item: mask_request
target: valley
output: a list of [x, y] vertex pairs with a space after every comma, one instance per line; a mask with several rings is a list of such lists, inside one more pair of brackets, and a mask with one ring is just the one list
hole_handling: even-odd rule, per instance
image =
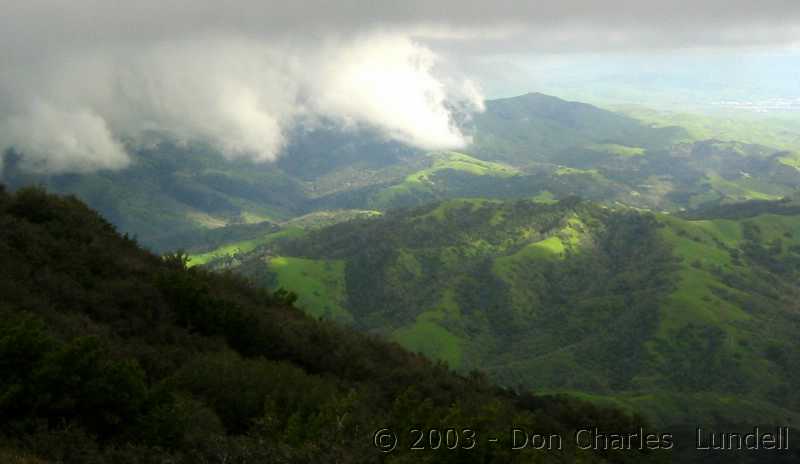
[[226, 160], [202, 144], [180, 144], [166, 138], [148, 148], [137, 149], [133, 166], [123, 171], [41, 176], [18, 169], [13, 152], [4, 158], [3, 179], [12, 190], [34, 183], [87, 202], [131, 238], [157, 253], [185, 250], [187, 267], [239, 275], [296, 305], [311, 317], [379, 337], [466, 375], [477, 371], [504, 389], [565, 397], [639, 415], [657, 426], [689, 427], [700, 417], [708, 424], [774, 424], [800, 420], [800, 397], [795, 390], [800, 370], [798, 287], [800, 272], [800, 157], [790, 133], [765, 123], [736, 140], [739, 126], [627, 108], [618, 113], [537, 93], [488, 102], [486, 111], [467, 123], [473, 143], [457, 151], [424, 151], [388, 141], [369, 131], [340, 131], [324, 127], [295, 138], [286, 157], [270, 164]]
[[5, 1], [0, 18], [0, 433], [0, 464], [800, 464], [800, 308], [800, 2], [787, 0], [595, 1], [374, 0], [78, 1]]
[[500, 384], [538, 391], [576, 391], [647, 415], [658, 423], [684, 423], [698, 407], [721, 422], [737, 423], [755, 416], [766, 423], [784, 417], [796, 417], [800, 400], [791, 390], [800, 353], [795, 347], [800, 317], [795, 305], [798, 290], [794, 284], [800, 270], [800, 204], [795, 200], [754, 203], [747, 217], [732, 219], [709, 212], [695, 218], [606, 207], [574, 199], [543, 203], [532, 200], [456, 200], [333, 225], [206, 264], [212, 268], [231, 269], [257, 279], [264, 287], [292, 289], [298, 293], [298, 304], [312, 314], [336, 320], [385, 337], [463, 371], [482, 369]]

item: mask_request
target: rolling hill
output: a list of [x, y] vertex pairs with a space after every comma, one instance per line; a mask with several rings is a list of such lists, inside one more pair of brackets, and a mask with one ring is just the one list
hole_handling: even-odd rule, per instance
[[663, 148], [687, 136], [686, 131], [677, 126], [653, 127], [630, 117], [583, 103], [567, 101], [539, 93], [531, 93], [517, 97], [486, 101], [486, 111], [475, 117], [475, 142], [469, 151], [483, 158], [500, 159], [516, 165], [526, 165], [536, 161], [553, 161], [569, 150], [601, 144], [616, 144], [645, 149]]
[[[28, 365], [8, 364], [8, 372], [30, 372], [32, 377], [8, 376], [0, 401], [11, 420], [0, 436], [0, 461], [6, 449], [55, 461], [86, 455], [71, 462], [119, 462], [126, 449], [136, 456], [158, 456], [178, 462], [200, 462], [193, 452], [239, 455], [255, 448], [270, 462], [314, 461], [332, 452], [343, 463], [380, 459], [367, 445], [363, 424], [437, 424], [456, 416], [464, 424], [482, 417], [493, 431], [507, 427], [509, 417], [524, 424], [551, 424], [560, 431], [596, 421], [627, 427], [640, 421], [619, 412], [642, 414], [653, 424], [691, 433], [697, 422], [735, 427], [793, 424], [800, 418], [798, 285], [800, 274], [800, 155], [782, 138], [778, 149], [764, 136], [730, 140], [730, 132], [685, 130], [666, 120], [648, 121], [535, 93], [519, 97], [487, 102], [487, 110], [468, 123], [475, 143], [458, 151], [424, 152], [381, 139], [380, 134], [323, 127], [294, 134], [285, 157], [270, 165], [227, 160], [204, 145], [179, 143], [160, 137], [152, 146], [131, 148], [134, 163], [127, 170], [79, 175], [34, 175], [20, 170], [13, 149], [3, 155], [2, 178], [15, 193], [0, 192], [3, 314], [0, 354]], [[87, 368], [91, 386], [78, 381], [61, 397], [52, 392], [66, 373], [53, 366], [69, 357]], [[333, 442], [315, 441], [306, 433], [345, 415], [354, 418]], [[553, 462], [639, 462], [639, 455], [573, 455], [569, 449]], [[506, 462], [531, 456], [488, 452], [474, 457], [447, 455], [456, 461]], [[79, 197], [107, 218], [108, 223], [73, 198], [57, 198], [23, 187], [34, 184]], [[139, 248], [138, 243], [154, 251], [187, 250], [160, 258]], [[393, 462], [418, 462], [418, 457], [400, 453]], [[432, 408], [405, 404], [432, 397]], [[119, 403], [107, 391], [122, 391]], [[489, 413], [478, 405], [497, 404]]]
[[539, 391], [578, 392], [584, 397], [636, 411], [661, 424], [686, 424], [701, 418], [718, 423], [779, 423], [800, 418], [800, 397], [793, 388], [800, 367], [798, 289], [795, 281], [800, 274], [800, 205], [796, 200], [762, 201], [701, 211], [684, 217], [602, 206], [574, 198], [559, 201], [463, 199], [384, 214], [379, 217], [343, 222], [284, 241], [277, 241], [209, 266], [236, 269], [268, 287], [297, 290], [298, 304], [314, 315], [345, 322], [363, 331], [378, 333], [410, 349], [444, 361], [463, 372], [481, 368], [500, 384]]

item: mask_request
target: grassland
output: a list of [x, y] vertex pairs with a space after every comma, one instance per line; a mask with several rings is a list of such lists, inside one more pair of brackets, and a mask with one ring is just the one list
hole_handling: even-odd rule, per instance
[[750, 317], [741, 309], [719, 298], [713, 291], [714, 287], [724, 287], [727, 291], [736, 292], [736, 290], [721, 283], [711, 270], [717, 268], [729, 268], [733, 266], [729, 253], [717, 244], [714, 239], [733, 247], [739, 244], [732, 239], [740, 236], [740, 232], [732, 221], [702, 221], [699, 226], [691, 222], [679, 221], [667, 217], [663, 218], [669, 226], [663, 230], [664, 237], [673, 248], [673, 252], [682, 262], [679, 273], [678, 287], [670, 296], [666, 310], [662, 312], [663, 317], [660, 329], [661, 336], [668, 337], [670, 329], [675, 329], [689, 323], [705, 323], [724, 326]]
[[307, 232], [340, 222], [362, 218], [367, 218], [379, 216], [381, 212], [368, 210], [324, 210], [303, 215], [280, 223], [281, 230], [247, 239], [230, 242], [211, 250], [189, 255], [189, 265], [192, 266], [208, 264], [220, 259], [251, 252], [260, 246], [267, 245], [281, 239], [297, 238]]
[[496, 269], [505, 269], [517, 262], [530, 260], [547, 259], [556, 259], [563, 258], [566, 252], [576, 250], [579, 248], [583, 225], [581, 221], [578, 217], [572, 217], [567, 222], [566, 226], [561, 229], [556, 233], [549, 237], [526, 245], [516, 252], [510, 255], [498, 258], [495, 262]]
[[732, 181], [725, 179], [720, 176], [711, 174], [709, 177], [709, 182], [713, 190], [734, 201], [761, 200], [777, 200], [783, 197], [788, 191], [777, 186], [757, 181], [752, 179], [744, 178], [737, 181]]
[[567, 252], [577, 252], [580, 248], [582, 239], [585, 238], [584, 225], [576, 215], [566, 220], [566, 225], [561, 229], [547, 238], [527, 244], [517, 251], [508, 255], [498, 257], [493, 260], [492, 271], [508, 285], [512, 304], [516, 308], [527, 308], [537, 301], [536, 287], [531, 285], [531, 276], [524, 270], [530, 263], [542, 260], [563, 260]]
[[543, 190], [533, 197], [531, 199], [536, 202], [546, 204], [553, 204], [558, 203], [553, 193], [547, 190]]
[[580, 175], [588, 175], [594, 177], [598, 177], [602, 175], [595, 169], [583, 169], [561, 166], [554, 172], [557, 176]]
[[[440, 221], [445, 219], [445, 216], [451, 212], [458, 210], [463, 211], [466, 207], [470, 211], [474, 211], [483, 206], [490, 204], [499, 204], [501, 201], [478, 198], [459, 198], [440, 203], [433, 209], [429, 212], [417, 217], [420, 219], [429, 218], [433, 218]], [[498, 223], [502, 220], [502, 216], [496, 215], [491, 222], [493, 225]]]
[[792, 151], [783, 156], [779, 157], [778, 161], [785, 165], [792, 167], [796, 169], [800, 170], [800, 152]]
[[495, 162], [484, 161], [458, 152], [446, 152], [442, 153], [434, 153], [430, 155], [432, 166], [409, 175], [400, 183], [382, 190], [373, 197], [370, 202], [375, 208], [384, 208], [397, 202], [399, 198], [404, 196], [433, 195], [436, 187], [436, 175], [444, 171], [454, 171], [475, 176], [483, 176], [506, 177], [517, 175], [519, 171], [511, 166]]
[[646, 152], [645, 148], [628, 146], [617, 144], [591, 144], [586, 147], [591, 150], [622, 157], [631, 157], [644, 156]]
[[315, 260], [289, 257], [268, 257], [267, 265], [270, 271], [275, 273], [278, 287], [289, 289], [297, 293], [299, 297], [297, 305], [313, 316], [329, 318], [347, 323], [352, 323], [352, 315], [343, 306], [346, 300], [344, 282], [344, 261]]
[[433, 359], [445, 361], [451, 368], [458, 369], [462, 364], [464, 340], [443, 326], [443, 322], [448, 318], [461, 318], [457, 305], [451, 300], [452, 294], [446, 291], [442, 306], [424, 312], [418, 315], [414, 323], [396, 330], [389, 337], [412, 352], [419, 352]]

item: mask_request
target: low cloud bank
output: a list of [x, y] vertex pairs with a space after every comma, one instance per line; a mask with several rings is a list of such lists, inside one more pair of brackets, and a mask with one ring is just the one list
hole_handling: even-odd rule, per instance
[[130, 162], [120, 139], [144, 144], [154, 131], [164, 133], [181, 140], [203, 141], [214, 145], [225, 157], [270, 161], [280, 156], [288, 135], [297, 125], [312, 126], [321, 119], [337, 122], [344, 128], [368, 127], [379, 130], [388, 138], [429, 150], [463, 147], [470, 140], [457, 126], [455, 120], [483, 108], [483, 98], [477, 86], [469, 80], [444, 74], [434, 51], [404, 35], [374, 33], [340, 40], [322, 39], [298, 45], [278, 40], [213, 38], [165, 41], [139, 46], [116, 46], [58, 53], [0, 76], [0, 101], [5, 109], [0, 114], [0, 143], [21, 153], [23, 168], [41, 173], [86, 172], [98, 169], [120, 169]]

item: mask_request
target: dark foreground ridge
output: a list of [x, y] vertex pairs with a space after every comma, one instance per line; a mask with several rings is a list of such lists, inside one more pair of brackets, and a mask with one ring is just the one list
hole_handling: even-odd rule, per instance
[[[462, 376], [392, 344], [308, 317], [292, 306], [293, 294], [258, 289], [240, 277], [187, 268], [182, 254], [161, 257], [148, 253], [75, 198], [54, 196], [37, 189], [24, 189], [12, 194], [0, 191], [0, 462], [118, 463], [443, 462], [579, 462], [664, 462], [670, 458], [665, 452], [575, 450], [572, 437], [577, 429], [590, 425], [612, 432], [634, 432], [642, 425], [638, 419], [571, 399], [533, 397], [494, 387], [481, 374]], [[563, 451], [513, 450], [511, 427], [565, 437]], [[462, 441], [451, 450], [410, 451], [411, 445], [432, 448], [429, 435], [416, 444], [417, 434], [409, 429], [455, 429]], [[384, 454], [375, 445], [376, 430], [392, 429], [398, 440], [395, 452]]]

